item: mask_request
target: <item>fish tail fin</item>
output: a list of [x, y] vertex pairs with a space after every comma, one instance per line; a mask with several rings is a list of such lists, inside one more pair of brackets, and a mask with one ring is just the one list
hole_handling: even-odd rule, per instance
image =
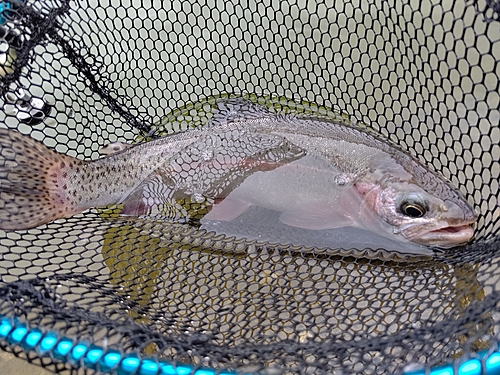
[[13, 130], [5, 129], [0, 129], [0, 229], [7, 230], [22, 230], [36, 227], [54, 220], [71, 216], [81, 211], [68, 197], [66, 189], [66, 177], [69, 171], [76, 166], [86, 162], [53, 151], [43, 144], [30, 137]]

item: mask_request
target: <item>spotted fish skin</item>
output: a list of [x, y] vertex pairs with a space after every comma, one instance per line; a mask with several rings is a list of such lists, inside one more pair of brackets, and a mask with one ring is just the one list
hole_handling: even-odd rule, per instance
[[[207, 128], [203, 128], [175, 134], [129, 148], [94, 161], [85, 161], [57, 153], [39, 142], [14, 130], [0, 129], [0, 230], [24, 230], [62, 218], [67, 218], [90, 208], [124, 203], [124, 214], [146, 215], [155, 209], [148, 204], [145, 193], [161, 180], [172, 191], [180, 191], [179, 184], [188, 177], [196, 176], [196, 170], [204, 170], [207, 181], [215, 194], [223, 193], [231, 183], [238, 184], [239, 178], [236, 170], [247, 169], [247, 174], [254, 170], [272, 168], [303, 156], [304, 150], [291, 144], [281, 137], [273, 135], [251, 134], [242, 126], [231, 124]], [[201, 153], [207, 149], [208, 144], [214, 150], [211, 157], [194, 161], [192, 157], [196, 149]], [[164, 203], [170, 196], [160, 195], [160, 203]]]

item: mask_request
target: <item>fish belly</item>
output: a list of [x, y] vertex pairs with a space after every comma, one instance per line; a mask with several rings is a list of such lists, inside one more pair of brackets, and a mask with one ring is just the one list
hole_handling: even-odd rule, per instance
[[276, 211], [281, 212], [280, 221], [292, 226], [310, 229], [322, 229], [343, 227], [354, 224], [352, 218], [356, 213], [351, 208], [353, 199], [359, 201], [360, 197], [354, 186], [346, 181], [346, 176], [327, 159], [319, 155], [309, 154], [300, 159], [270, 171], [257, 172], [248, 177], [221, 202], [215, 205], [205, 218], [209, 220], [232, 220], [239, 216], [251, 206], [257, 206]]

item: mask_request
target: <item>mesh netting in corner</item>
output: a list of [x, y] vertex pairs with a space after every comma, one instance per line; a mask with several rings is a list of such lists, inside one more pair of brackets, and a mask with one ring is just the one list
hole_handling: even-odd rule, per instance
[[[120, 215], [120, 207], [96, 207], [28, 229], [0, 231], [0, 348], [56, 372], [147, 374], [361, 374], [424, 373], [433, 369], [469, 375], [497, 370], [500, 310], [500, 210], [499, 206], [500, 142], [500, 6], [498, 1], [273, 1], [186, 1], [146, 2], [131, 0], [31, 1], [0, 1], [0, 133], [31, 137], [58, 153], [84, 160], [98, 160], [107, 152], [188, 130], [195, 131], [213, 125], [214, 109], [220, 101], [242, 98], [266, 111], [300, 117], [311, 115], [348, 124], [394, 144], [430, 170], [449, 179], [478, 214], [472, 243], [448, 250], [402, 251], [377, 245], [357, 233], [336, 247], [303, 230], [275, 228], [259, 209], [247, 213], [248, 225], [228, 228], [225, 235], [199, 224], [207, 211], [195, 193], [182, 198], [183, 220], [154, 220]], [[254, 158], [218, 176], [223, 191], [229, 178], [245, 179], [264, 156], [287, 162], [301, 155], [292, 145], [267, 146], [276, 139], [250, 138], [246, 150]], [[11, 195], [16, 177], [25, 182], [23, 189], [34, 189], [38, 175], [27, 180], [21, 172], [8, 171], [9, 152], [3, 151], [0, 172], [0, 190]], [[16, 223], [20, 227], [41, 215], [35, 208]], [[238, 161], [230, 146], [223, 151]], [[31, 154], [41, 150], [35, 142]], [[238, 141], [227, 136], [227, 145]], [[350, 246], [353, 236], [358, 246]]]

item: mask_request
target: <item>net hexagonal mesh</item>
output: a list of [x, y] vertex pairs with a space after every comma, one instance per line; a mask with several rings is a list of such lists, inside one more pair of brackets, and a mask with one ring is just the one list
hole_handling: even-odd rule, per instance
[[500, 30], [498, 1], [273, 1], [190, 1], [144, 2], [132, 0], [44, 1], [1, 1], [1, 127], [15, 129], [66, 155], [88, 160], [100, 158], [99, 149], [113, 141], [135, 143], [208, 123], [206, 110], [216, 98], [234, 96], [304, 111], [314, 108], [358, 121], [421, 160], [426, 166], [452, 180], [479, 213], [474, 242], [465, 247], [423, 256], [407, 255], [375, 249], [362, 250], [311, 248], [218, 235], [187, 223], [155, 223], [117, 218], [113, 210], [95, 209], [25, 231], [0, 231], [0, 347], [54, 371], [81, 370], [91, 373], [261, 373], [368, 374], [397, 373], [451, 363], [456, 372], [463, 361], [476, 358], [483, 369], [497, 348], [500, 324], [499, 192], [500, 154]]

